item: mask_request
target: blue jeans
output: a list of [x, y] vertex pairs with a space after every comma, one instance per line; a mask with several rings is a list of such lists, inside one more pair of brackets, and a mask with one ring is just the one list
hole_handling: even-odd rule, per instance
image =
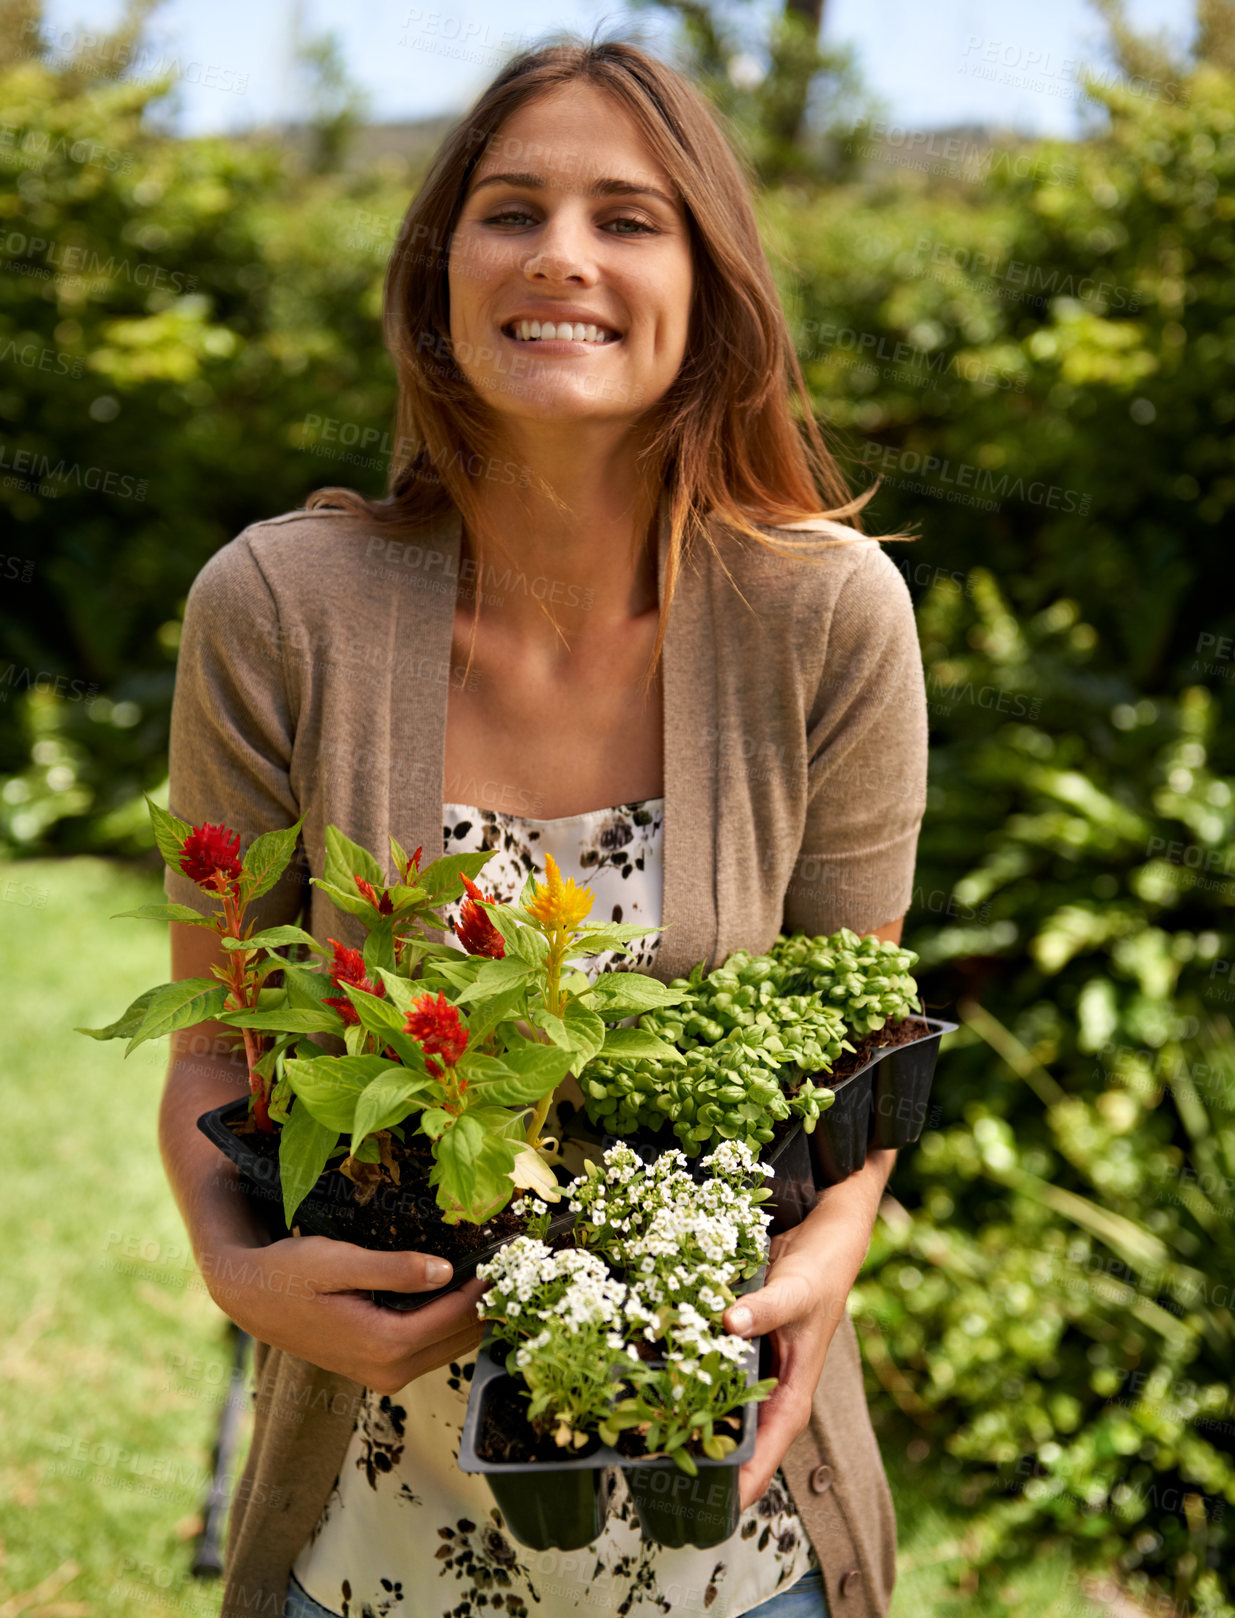
[[[829, 1611], [820, 1570], [809, 1571], [795, 1584], [748, 1611], [746, 1618], [829, 1618]], [[339, 1618], [306, 1594], [291, 1574], [287, 1587], [283, 1618]]]
[[318, 1603], [303, 1590], [293, 1574], [289, 1573], [282, 1618], [338, 1618], [338, 1615]]
[[794, 1584], [748, 1611], [744, 1618], [831, 1618], [822, 1575], [820, 1569], [811, 1569]]

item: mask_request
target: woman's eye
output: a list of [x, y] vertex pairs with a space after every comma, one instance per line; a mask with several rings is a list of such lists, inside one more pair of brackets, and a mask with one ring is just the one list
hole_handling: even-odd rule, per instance
[[[605, 222], [609, 225], [626, 225], [635, 226], [639, 232], [651, 234], [656, 233], [655, 227], [645, 221], [634, 216], [621, 216], [615, 219]], [[499, 224], [514, 219], [532, 220], [533, 216], [521, 209], [508, 209], [487, 219], [487, 224]], [[635, 232], [623, 230], [616, 233], [622, 235], [631, 234]]]

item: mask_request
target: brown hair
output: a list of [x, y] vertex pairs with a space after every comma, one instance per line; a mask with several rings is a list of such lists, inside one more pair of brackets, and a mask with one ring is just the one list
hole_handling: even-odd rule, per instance
[[[628, 113], [682, 197], [691, 237], [696, 285], [687, 347], [678, 376], [649, 416], [645, 455], [658, 475], [650, 483], [668, 493], [670, 538], [653, 669], [661, 651], [675, 581], [694, 534], [715, 545], [705, 520], [710, 513], [767, 547], [782, 550], [749, 521], [747, 512], [769, 526], [810, 518], [843, 519], [861, 536], [858, 514], [876, 490], [852, 497], [814, 415], [758, 229], [751, 198], [756, 177], [728, 140], [712, 108], [676, 71], [620, 39], [583, 43], [570, 35], [512, 58], [445, 139], [404, 217], [384, 284], [384, 337], [397, 372], [396, 451], [390, 461], [387, 497], [376, 501], [339, 487], [318, 488], [305, 503], [311, 508], [334, 505], [379, 522], [421, 524], [457, 506], [471, 536], [484, 531], [468, 465], [489, 458], [498, 444], [499, 426], [449, 354], [448, 252], [472, 172], [505, 120], [524, 104], [569, 84], [586, 83], [608, 93]], [[846, 541], [814, 534], [802, 537], [809, 546]], [[801, 431], [792, 414], [791, 398], [800, 404]]]

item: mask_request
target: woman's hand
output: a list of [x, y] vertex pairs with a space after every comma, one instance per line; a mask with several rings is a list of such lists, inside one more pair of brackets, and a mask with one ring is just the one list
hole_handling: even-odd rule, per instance
[[482, 1333], [475, 1306], [486, 1285], [474, 1279], [418, 1310], [405, 1313], [376, 1305], [365, 1295], [371, 1289], [420, 1293], [441, 1286], [451, 1273], [431, 1275], [430, 1265], [444, 1262], [414, 1251], [383, 1252], [320, 1236], [282, 1238], [264, 1245], [231, 1244], [198, 1253], [198, 1261], [216, 1305], [253, 1337], [329, 1371], [337, 1372], [381, 1393], [395, 1393], [424, 1373], [462, 1357], [478, 1347]]
[[773, 1374], [780, 1380], [768, 1399], [759, 1404], [755, 1455], [739, 1469], [742, 1510], [762, 1497], [794, 1439], [805, 1430], [830, 1343], [840, 1323], [848, 1297], [867, 1252], [880, 1198], [897, 1154], [892, 1150], [870, 1150], [864, 1169], [820, 1193], [818, 1205], [799, 1226], [772, 1239], [770, 1263], [764, 1287], [744, 1296], [724, 1314], [725, 1329], [746, 1337], [770, 1336]]

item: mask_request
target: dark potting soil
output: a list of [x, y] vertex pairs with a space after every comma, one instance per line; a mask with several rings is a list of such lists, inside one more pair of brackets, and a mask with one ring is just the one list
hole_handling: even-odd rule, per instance
[[[476, 1445], [476, 1454], [485, 1461], [514, 1463], [549, 1462], [586, 1458], [600, 1447], [600, 1438], [593, 1433], [580, 1449], [560, 1448], [549, 1433], [539, 1437], [525, 1416], [526, 1401], [518, 1390], [520, 1382], [513, 1376], [495, 1380], [487, 1390]], [[619, 1434], [615, 1449], [625, 1457], [638, 1460], [648, 1455], [645, 1437], [636, 1429], [625, 1429]], [[687, 1447], [691, 1454], [701, 1458], [702, 1450], [692, 1441]]]
[[487, 1387], [475, 1451], [482, 1460], [499, 1463], [560, 1462], [564, 1460], [586, 1458], [600, 1447], [600, 1438], [592, 1433], [585, 1444], [577, 1449], [557, 1445], [550, 1432], [538, 1435], [526, 1417], [526, 1398], [518, 1391], [522, 1380], [511, 1376], [497, 1379]]
[[881, 1049], [909, 1043], [931, 1033], [928, 1023], [919, 1017], [907, 1017], [888, 1021], [883, 1028], [872, 1032], [859, 1042], [852, 1053], [847, 1053], [835, 1062], [830, 1070], [811, 1076], [817, 1085], [829, 1087], [859, 1070]]
[[[648, 1452], [645, 1437], [635, 1428], [628, 1428], [619, 1433], [615, 1447], [624, 1457], [637, 1459], [646, 1456]], [[731, 1425], [729, 1417], [718, 1418], [715, 1423], [718, 1432], [727, 1434], [736, 1438], [740, 1437], [741, 1411], [733, 1413], [737, 1418], [737, 1426]], [[684, 1447], [686, 1452], [697, 1460], [704, 1460], [704, 1454], [699, 1439], [690, 1439]], [[668, 1458], [657, 1453], [656, 1459], [661, 1460]]]
[[[464, 1220], [453, 1226], [443, 1220], [428, 1178], [433, 1163], [431, 1149], [423, 1137], [415, 1136], [406, 1144], [391, 1136], [391, 1152], [401, 1171], [398, 1186], [384, 1178], [370, 1202], [362, 1205], [355, 1200], [358, 1187], [335, 1167], [327, 1166], [319, 1194], [329, 1207], [347, 1220], [347, 1238], [358, 1245], [381, 1251], [418, 1251], [443, 1256], [455, 1264], [497, 1240], [513, 1238], [526, 1230], [526, 1219], [513, 1213], [509, 1204], [481, 1226]], [[255, 1129], [246, 1116], [228, 1125], [263, 1157], [277, 1160], [280, 1135]]]

